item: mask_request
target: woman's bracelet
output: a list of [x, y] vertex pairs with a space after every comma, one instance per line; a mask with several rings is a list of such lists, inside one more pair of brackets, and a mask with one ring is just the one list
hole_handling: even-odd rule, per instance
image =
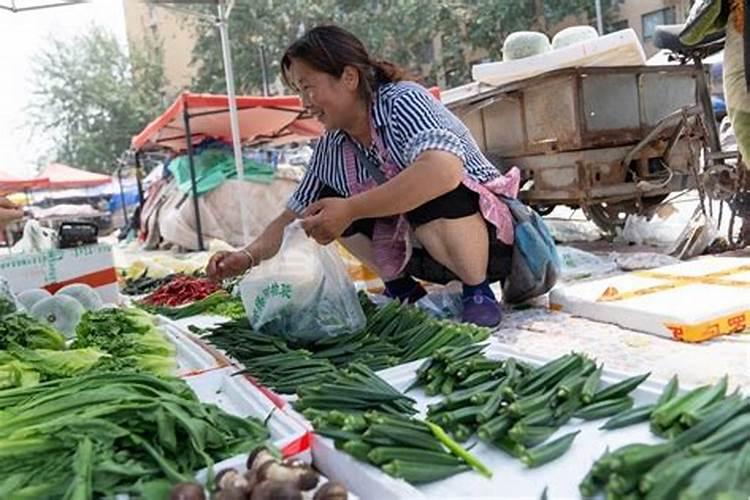
[[254, 257], [251, 252], [248, 249], [244, 248], [240, 250], [240, 252], [247, 256], [250, 260], [250, 264], [249, 268], [255, 267], [256, 262]]

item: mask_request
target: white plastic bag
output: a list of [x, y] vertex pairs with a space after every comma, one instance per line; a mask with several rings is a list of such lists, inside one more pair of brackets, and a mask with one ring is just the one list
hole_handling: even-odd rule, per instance
[[572, 281], [603, 276], [617, 271], [617, 264], [610, 258], [603, 258], [594, 254], [577, 249], [572, 247], [558, 246], [557, 250], [562, 263], [562, 275], [563, 281]]
[[286, 228], [282, 245], [277, 255], [261, 264], [244, 278], [239, 285], [240, 293], [246, 313], [254, 330], [270, 335], [277, 335], [299, 344], [308, 344], [327, 337], [333, 337], [362, 329], [366, 321], [353, 284], [340, 257], [333, 246], [321, 246], [307, 236], [297, 221]]
[[12, 248], [13, 253], [29, 253], [38, 252], [54, 248], [55, 233], [50, 229], [42, 227], [37, 220], [31, 219], [25, 223], [22, 238]]

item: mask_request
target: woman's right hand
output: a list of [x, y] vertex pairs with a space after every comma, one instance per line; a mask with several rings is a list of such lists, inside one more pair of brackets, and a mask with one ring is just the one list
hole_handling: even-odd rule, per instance
[[241, 251], [236, 251], [232, 252], [226, 251], [221, 251], [214, 254], [209, 261], [206, 270], [209, 279], [216, 281], [220, 281], [225, 279], [234, 277], [244, 273], [252, 267], [252, 259], [245, 253]]

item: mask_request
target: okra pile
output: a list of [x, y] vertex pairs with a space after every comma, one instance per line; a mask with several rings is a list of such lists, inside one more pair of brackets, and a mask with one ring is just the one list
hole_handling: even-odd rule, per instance
[[750, 400], [737, 392], [727, 396], [727, 381], [726, 376], [716, 384], [703, 386], [680, 395], [676, 376], [669, 383], [656, 403], [642, 408], [640, 420], [650, 422], [652, 432], [667, 439], [664, 443], [653, 445], [635, 443], [606, 453], [598, 459], [580, 485], [581, 494], [587, 498], [603, 491], [611, 498], [678, 499], [682, 500], [723, 498], [728, 499], [747, 499], [750, 494]]
[[437, 426], [408, 417], [374, 411], [324, 411], [308, 408], [303, 413], [313, 424], [317, 433], [333, 439], [336, 447], [357, 459], [379, 467], [388, 474], [414, 484], [426, 483], [443, 479], [474, 468], [486, 476], [491, 476], [490, 471], [468, 452], [450, 438]]
[[639, 375], [605, 388], [600, 388], [601, 366], [597, 367], [594, 361], [581, 354], [571, 353], [535, 368], [512, 358], [500, 361], [489, 359], [481, 353], [486, 345], [477, 344], [468, 346], [441, 348], [418, 369], [415, 385], [423, 387], [427, 395], [445, 395], [441, 401], [428, 407], [428, 419], [444, 428], [459, 442], [467, 441], [474, 433], [483, 441], [521, 460], [529, 467], [540, 466], [561, 456], [569, 449], [577, 433], [573, 432], [551, 441], [547, 440], [572, 418], [594, 420], [628, 412], [633, 405], [633, 400], [629, 395], [649, 374]]
[[236, 320], [208, 330], [191, 329], [200, 334], [208, 333], [203, 338], [235, 359], [246, 367], [244, 371], [257, 379], [261, 383], [282, 394], [295, 393], [297, 389], [327, 378], [338, 368], [346, 367], [353, 363], [360, 363], [376, 371], [426, 357], [443, 347], [469, 345], [488, 339], [489, 331], [475, 326], [433, 319], [425, 312], [413, 306], [392, 302], [380, 308], [376, 307], [363, 296], [361, 300], [368, 321], [364, 330], [341, 336], [323, 339], [313, 344], [305, 345], [294, 345], [278, 336], [269, 336], [254, 332], [246, 319]]

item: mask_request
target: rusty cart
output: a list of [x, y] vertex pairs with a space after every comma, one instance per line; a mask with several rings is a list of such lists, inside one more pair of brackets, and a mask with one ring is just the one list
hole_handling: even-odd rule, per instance
[[704, 152], [718, 143], [713, 123], [708, 127], [705, 108], [706, 79], [702, 70], [692, 65], [573, 68], [563, 69], [496, 87], [475, 84], [474, 90], [451, 100], [446, 104], [467, 126], [489, 159], [503, 171], [517, 165], [522, 172], [522, 199], [544, 215], [559, 205], [581, 208], [603, 231], [611, 232], [625, 221], [627, 214], [648, 214], [670, 194], [695, 188]]

